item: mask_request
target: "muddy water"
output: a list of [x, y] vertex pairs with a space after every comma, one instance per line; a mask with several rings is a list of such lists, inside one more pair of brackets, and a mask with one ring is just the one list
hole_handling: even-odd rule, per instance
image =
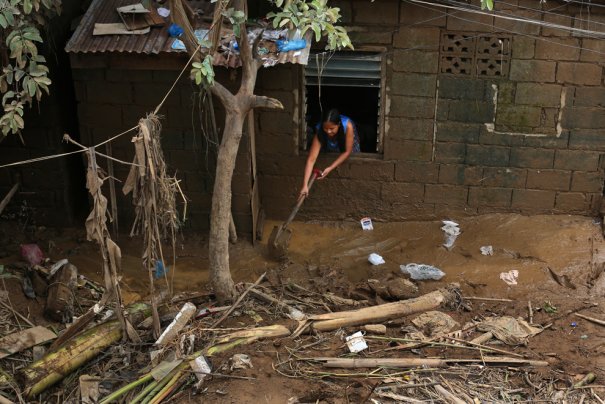
[[[293, 233], [289, 249], [291, 261], [302, 264], [336, 266], [353, 282], [367, 279], [371, 270], [398, 273], [400, 265], [414, 262], [434, 265], [445, 272], [446, 276], [439, 282], [423, 282], [421, 288], [432, 289], [444, 283], [459, 282], [468, 294], [509, 298], [540, 292], [546, 295], [562, 291], [546, 271], [548, 266], [560, 275], [567, 274], [579, 288], [584, 284], [592, 262], [605, 262], [605, 245], [600, 234], [600, 225], [590, 218], [574, 216], [532, 216], [495, 214], [458, 220], [462, 232], [450, 251], [443, 248], [443, 233], [439, 222], [374, 223], [374, 231], [362, 231], [360, 225], [352, 222], [319, 224], [295, 222], [291, 226]], [[190, 238], [179, 242], [176, 253], [176, 271], [172, 271], [175, 291], [205, 289], [208, 281], [207, 242], [203, 239]], [[232, 272], [236, 280], [253, 280], [261, 273], [277, 265], [266, 257], [266, 241], [275, 223], [269, 222], [265, 225], [263, 241], [255, 247], [245, 240], [231, 247]], [[123, 284], [127, 296], [134, 300], [147, 292], [149, 279], [141, 267], [139, 242], [123, 236], [118, 241], [122, 249]], [[82, 272], [101, 280], [100, 258], [94, 244], [82, 244], [68, 257]], [[518, 286], [509, 286], [499, 278], [499, 274], [514, 269], [519, 271]], [[373, 269], [366, 259], [372, 251], [384, 257], [386, 264]], [[494, 256], [482, 256], [479, 249], [485, 245], [493, 245]], [[172, 252], [169, 248], [165, 252], [168, 262], [172, 262]], [[64, 251], [70, 248], [67, 241], [59, 250]]]

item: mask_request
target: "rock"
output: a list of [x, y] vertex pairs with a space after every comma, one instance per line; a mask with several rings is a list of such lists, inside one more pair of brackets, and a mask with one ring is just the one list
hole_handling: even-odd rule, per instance
[[446, 314], [438, 311], [429, 311], [420, 315], [412, 320], [413, 325], [423, 332], [423, 334], [430, 337], [437, 334], [446, 333], [454, 329], [460, 327], [459, 323], [454, 320], [453, 318]]
[[412, 298], [417, 296], [419, 291], [417, 285], [405, 278], [397, 277], [389, 280], [387, 288], [388, 292], [392, 299], [400, 300]]

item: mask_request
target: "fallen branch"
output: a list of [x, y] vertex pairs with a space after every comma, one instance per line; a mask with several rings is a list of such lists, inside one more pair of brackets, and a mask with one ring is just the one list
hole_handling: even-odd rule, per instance
[[225, 320], [235, 309], [241, 302], [250, 291], [259, 284], [265, 278], [266, 272], [259, 277], [255, 283], [250, 286], [245, 290], [231, 307], [228, 311], [227, 311], [213, 324], [212, 324], [211, 328], [215, 328]]
[[318, 331], [329, 331], [348, 326], [371, 324], [416, 313], [427, 311], [455, 301], [457, 294], [456, 292], [458, 285], [453, 285], [448, 288], [435, 291], [416, 298], [348, 311], [336, 312], [310, 316], [311, 328]]
[[505, 357], [486, 357], [479, 359], [453, 358], [352, 358], [320, 357], [314, 358], [303, 358], [300, 360], [318, 362], [326, 367], [333, 368], [363, 368], [382, 367], [403, 368], [426, 367], [447, 367], [457, 364], [461, 365], [468, 364], [480, 364], [490, 366], [529, 366], [542, 367], [549, 366], [549, 362]]
[[464, 296], [463, 299], [468, 300], [486, 301], [501, 302], [512, 302], [515, 300], [500, 298], [490, 298], [482, 297], [468, 296]]
[[19, 187], [19, 183], [16, 183], [7, 194], [0, 203], [0, 214], [2, 214], [2, 213], [18, 189]]
[[575, 313], [575, 315], [586, 320], [602, 326], [605, 326], [605, 321], [591, 317], [587, 316], [577, 313]]
[[465, 401], [459, 398], [439, 384], [438, 384], [434, 386], [435, 391], [448, 403], [453, 404], [466, 404]]
[[306, 314], [284, 302], [269, 295], [264, 293], [257, 290], [251, 290], [250, 294], [257, 299], [277, 306], [288, 312], [291, 318], [298, 320], [306, 319], [307, 318]]

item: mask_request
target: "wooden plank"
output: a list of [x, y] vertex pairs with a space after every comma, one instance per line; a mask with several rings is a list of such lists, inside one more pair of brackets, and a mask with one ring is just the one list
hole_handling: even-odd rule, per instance
[[18, 189], [19, 187], [19, 183], [16, 183], [7, 194], [0, 203], [0, 214], [1, 214], [11, 200], [14, 195]]
[[0, 339], [0, 359], [22, 351], [31, 347], [38, 345], [56, 338], [56, 334], [44, 327], [40, 326], [37, 326], [32, 328], [13, 333]]

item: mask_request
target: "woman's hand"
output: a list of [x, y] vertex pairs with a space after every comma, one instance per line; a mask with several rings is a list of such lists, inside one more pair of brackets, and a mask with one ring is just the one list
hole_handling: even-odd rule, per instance
[[300, 191], [299, 196], [299, 198], [307, 197], [309, 193], [309, 189], [307, 185], [303, 185], [303, 186]]
[[321, 172], [321, 175], [316, 178], [318, 179], [324, 179], [330, 172], [334, 170], [335, 169], [331, 166], [326, 168]]

